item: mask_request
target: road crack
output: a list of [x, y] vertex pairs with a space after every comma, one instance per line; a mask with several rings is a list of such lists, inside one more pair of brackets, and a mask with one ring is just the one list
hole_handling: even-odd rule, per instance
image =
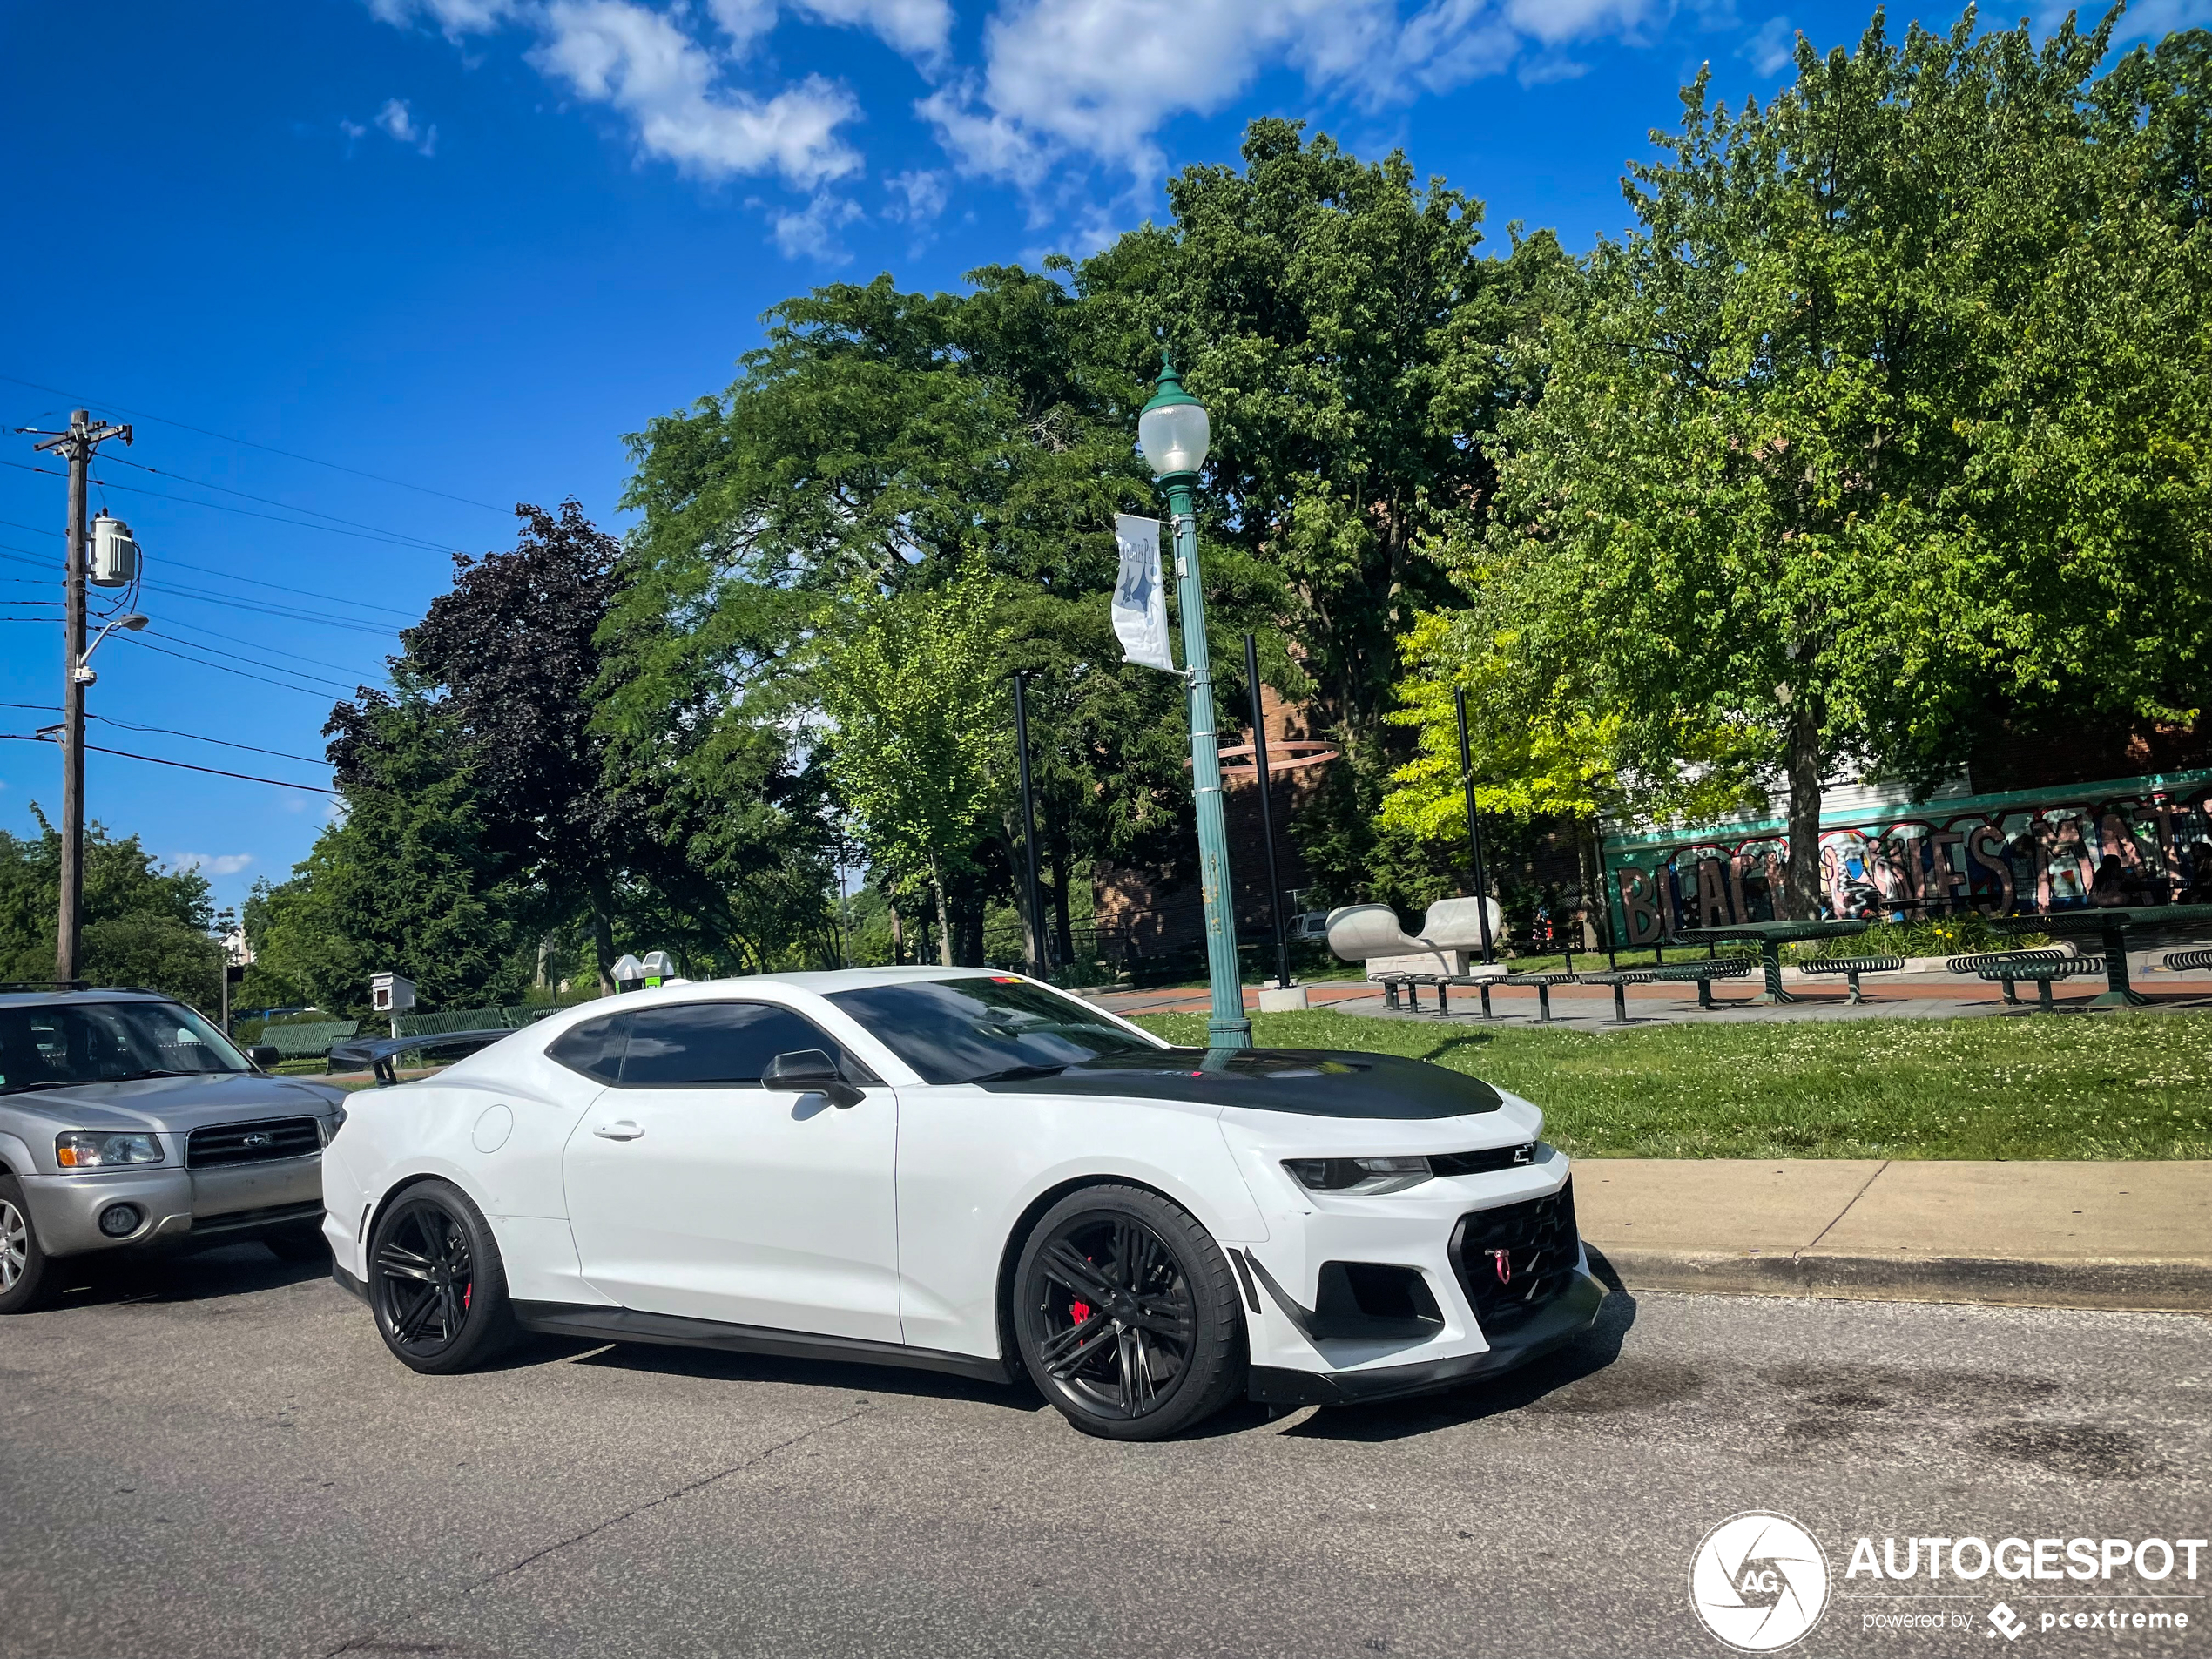
[[[583, 1543], [616, 1527], [759, 1466], [781, 1452], [857, 1420], [870, 1409], [865, 1405], [834, 1420], [814, 1426], [723, 1468], [661, 1494], [482, 1575], [461, 1588], [438, 1595], [408, 1610], [383, 1629], [396, 1629], [435, 1607], [469, 1597], [544, 1560]], [[438, 1648], [392, 1643], [373, 1630], [351, 1638], [335, 1647], [321, 1650], [321, 1659], [334, 1659], [343, 1654], [438, 1651]]]

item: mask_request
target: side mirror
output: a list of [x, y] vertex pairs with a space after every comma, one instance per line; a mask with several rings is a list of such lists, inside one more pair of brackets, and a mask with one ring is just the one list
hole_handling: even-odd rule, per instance
[[862, 1091], [845, 1080], [829, 1054], [818, 1049], [786, 1052], [774, 1056], [763, 1069], [761, 1081], [765, 1089], [824, 1094], [836, 1108], [851, 1108], [863, 1098]]
[[261, 1069], [267, 1070], [280, 1063], [282, 1057], [280, 1052], [273, 1044], [254, 1044], [246, 1049], [246, 1055], [250, 1062]]

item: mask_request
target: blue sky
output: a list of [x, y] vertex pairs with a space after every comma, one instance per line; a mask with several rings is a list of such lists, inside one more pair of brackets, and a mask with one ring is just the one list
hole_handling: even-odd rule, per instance
[[[624, 434], [727, 382], [765, 307], [818, 283], [890, 272], [906, 287], [947, 287], [978, 264], [1087, 251], [1163, 209], [1160, 181], [1178, 165], [1233, 159], [1242, 125], [1262, 113], [1305, 118], [1367, 156], [1402, 145], [1417, 167], [1484, 199], [1499, 243], [1509, 219], [1555, 227], [1576, 252], [1626, 222], [1617, 179], [1703, 62], [1730, 101], [1779, 84], [1797, 29], [1823, 48], [1856, 39], [1869, 14], [1858, 7], [1727, 0], [1012, 0], [972, 9], [921, 0], [254, 0], [187, 7], [126, 3], [97, 7], [8, 6], [0, 15], [0, 123], [9, 168], [0, 344], [0, 697], [7, 704], [57, 704], [62, 670], [57, 597], [64, 491], [13, 427], [57, 427], [77, 401], [137, 431], [97, 472], [146, 550], [150, 631], [101, 647], [91, 742], [212, 767], [327, 786], [319, 732], [334, 697], [380, 675], [394, 636], [448, 580], [451, 551], [512, 545], [510, 504], [574, 496], [610, 526], [627, 469]], [[89, 813], [168, 860], [201, 860], [224, 903], [290, 871], [326, 819], [326, 796], [91, 754]], [[31, 802], [58, 809], [59, 756], [38, 744], [0, 741], [0, 828], [30, 833]], [[2154, 0], [2130, 18], [2136, 35], [2176, 25], [2208, 0]], [[58, 713], [9, 706], [0, 731], [26, 734]]]

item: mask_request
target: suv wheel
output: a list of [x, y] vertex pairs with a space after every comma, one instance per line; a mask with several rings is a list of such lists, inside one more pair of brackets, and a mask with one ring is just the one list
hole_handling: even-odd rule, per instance
[[0, 1176], [0, 1315], [34, 1311], [49, 1301], [55, 1278], [50, 1263], [37, 1238], [19, 1181], [12, 1176]]

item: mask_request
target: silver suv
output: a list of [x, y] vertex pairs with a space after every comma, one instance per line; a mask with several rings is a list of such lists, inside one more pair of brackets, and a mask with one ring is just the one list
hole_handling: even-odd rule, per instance
[[154, 993], [123, 989], [0, 994], [0, 1315], [34, 1309], [60, 1288], [53, 1261], [97, 1251], [261, 1238], [282, 1258], [311, 1258], [321, 1252], [320, 1150], [344, 1119], [343, 1091], [317, 1081], [268, 1076], [256, 1061], [274, 1058], [273, 1049], [246, 1055], [193, 1009]]

